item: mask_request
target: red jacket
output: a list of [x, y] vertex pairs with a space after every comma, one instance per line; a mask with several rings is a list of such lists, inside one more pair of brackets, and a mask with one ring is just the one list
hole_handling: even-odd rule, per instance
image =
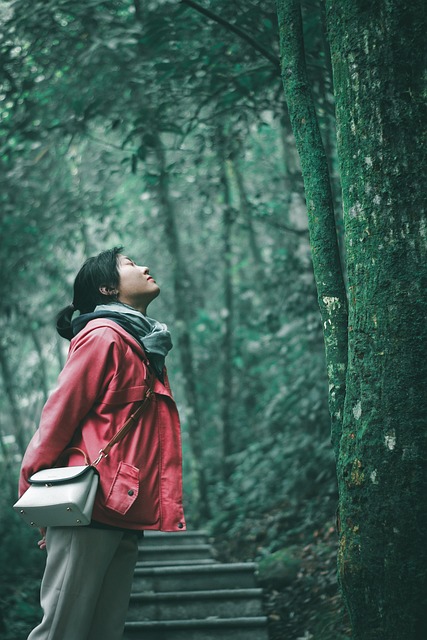
[[[32, 439], [23, 458], [19, 487], [20, 496], [28, 487], [28, 478], [36, 471], [54, 466], [61, 453], [68, 447], [78, 447], [86, 451], [91, 461], [96, 459], [101, 448], [105, 446], [143, 399], [147, 384], [147, 358], [139, 343], [116, 323], [107, 319], [97, 319], [89, 322], [83, 330], [72, 340], [66, 364], [58, 379], [58, 385], [49, 398], [43, 410], [39, 427]], [[186, 529], [182, 505], [181, 443], [179, 418], [165, 372], [164, 385], [156, 378], [153, 395], [136, 426], [117, 444], [111, 450], [110, 455], [99, 463], [100, 483], [93, 512], [93, 520], [106, 524], [129, 529], [159, 529], [165, 531], [178, 531]], [[77, 454], [70, 456], [70, 465], [83, 464], [81, 456]]]

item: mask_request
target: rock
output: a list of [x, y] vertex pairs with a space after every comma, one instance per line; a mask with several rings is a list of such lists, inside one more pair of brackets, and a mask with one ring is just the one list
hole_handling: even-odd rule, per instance
[[296, 545], [278, 550], [258, 562], [258, 569], [257, 578], [260, 584], [274, 588], [278, 588], [290, 585], [295, 580], [302, 565], [302, 560], [300, 556], [300, 549]]

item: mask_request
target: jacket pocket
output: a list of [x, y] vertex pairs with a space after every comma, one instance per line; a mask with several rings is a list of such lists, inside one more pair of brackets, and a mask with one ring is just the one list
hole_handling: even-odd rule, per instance
[[106, 507], [123, 515], [125, 515], [137, 498], [139, 490], [139, 469], [122, 461], [120, 463], [106, 499], [105, 505]]

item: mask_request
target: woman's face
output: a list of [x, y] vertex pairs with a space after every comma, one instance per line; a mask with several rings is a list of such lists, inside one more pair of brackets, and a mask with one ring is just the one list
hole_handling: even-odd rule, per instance
[[127, 304], [145, 313], [148, 304], [160, 294], [160, 288], [150, 274], [148, 267], [136, 265], [131, 259], [123, 255], [118, 255], [118, 262], [119, 281], [118, 290], [118, 300], [123, 303]]

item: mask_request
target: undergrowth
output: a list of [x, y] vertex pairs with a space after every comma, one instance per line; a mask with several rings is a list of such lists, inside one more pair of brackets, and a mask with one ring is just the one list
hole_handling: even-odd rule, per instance
[[39, 604], [39, 595], [40, 583], [46, 556], [36, 545], [39, 534], [22, 523], [17, 515], [11, 510], [11, 505], [16, 498], [11, 492], [5, 491], [0, 500], [1, 523], [0, 528], [0, 563], [1, 569], [0, 592], [0, 636], [2, 640], [23, 640], [41, 618], [41, 610]]
[[278, 550], [287, 549], [297, 550], [299, 569], [292, 583], [280, 587], [266, 586], [264, 608], [268, 618], [270, 640], [346, 640], [351, 638], [349, 623], [338, 588], [336, 570], [336, 560], [338, 539], [335, 527], [335, 513], [338, 500], [334, 465], [329, 443], [321, 442], [312, 436], [297, 433], [278, 436], [266, 446], [253, 446], [239, 458], [228, 483], [221, 486], [217, 500], [221, 507], [209, 525], [218, 559], [226, 562], [262, 560]]

